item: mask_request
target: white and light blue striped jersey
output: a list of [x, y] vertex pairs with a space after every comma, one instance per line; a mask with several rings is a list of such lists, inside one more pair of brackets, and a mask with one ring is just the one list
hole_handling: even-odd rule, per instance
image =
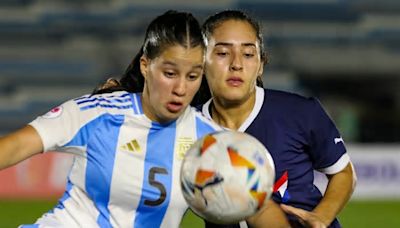
[[66, 191], [56, 207], [36, 221], [36, 227], [155, 227], [179, 227], [181, 219], [188, 207], [182, 195], [179, 180], [181, 162], [185, 152], [194, 141], [206, 134], [222, 129], [191, 107], [187, 108], [183, 114], [177, 120], [163, 125], [153, 122], [144, 115], [141, 103], [140, 94], [134, 94], [120, 91], [107, 94], [84, 96], [67, 102], [30, 123], [37, 131], [42, 139], [45, 151], [53, 150], [75, 154], [74, 162], [68, 177]]

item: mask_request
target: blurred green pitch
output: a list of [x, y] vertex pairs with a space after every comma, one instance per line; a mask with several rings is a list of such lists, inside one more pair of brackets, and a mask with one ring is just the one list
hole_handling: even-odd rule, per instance
[[[399, 216], [400, 208], [400, 200], [388, 201], [351, 201], [339, 216], [339, 218], [344, 228], [358, 228], [379, 227], [392, 228], [400, 227], [400, 220]], [[46, 201], [32, 200], [28, 201], [16, 200], [0, 200], [0, 228], [14, 228], [21, 224], [29, 224], [33, 222], [44, 213], [53, 208], [57, 201]], [[181, 225], [181, 228], [196, 228], [203, 227], [204, 223], [189, 211]]]

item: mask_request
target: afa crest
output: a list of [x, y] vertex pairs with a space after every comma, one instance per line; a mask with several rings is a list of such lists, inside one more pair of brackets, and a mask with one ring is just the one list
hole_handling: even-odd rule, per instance
[[187, 150], [191, 147], [194, 142], [194, 140], [192, 138], [188, 137], [182, 137], [178, 138], [176, 147], [175, 152], [178, 157], [179, 160], [182, 160], [184, 157]]

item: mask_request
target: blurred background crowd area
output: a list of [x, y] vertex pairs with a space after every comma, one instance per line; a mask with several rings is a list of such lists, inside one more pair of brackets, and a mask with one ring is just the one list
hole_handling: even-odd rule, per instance
[[224, 9], [243, 9], [262, 22], [266, 47], [271, 61], [266, 67], [263, 75], [265, 87], [284, 90], [318, 97], [336, 123], [347, 142], [366, 143], [400, 143], [400, 0], [190, 0], [85, 0], [0, 0], [0, 135], [16, 129], [66, 100], [89, 93], [100, 83], [110, 76], [117, 77], [122, 74], [140, 47], [146, 27], [151, 19], [168, 9], [191, 11], [202, 23], [207, 16]]

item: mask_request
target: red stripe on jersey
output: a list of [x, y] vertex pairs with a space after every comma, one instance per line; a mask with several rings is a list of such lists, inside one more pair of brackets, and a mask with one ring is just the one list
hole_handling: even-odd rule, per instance
[[275, 182], [273, 192], [277, 192], [282, 185], [288, 180], [288, 173], [286, 170], [282, 176], [281, 176], [279, 180]]

